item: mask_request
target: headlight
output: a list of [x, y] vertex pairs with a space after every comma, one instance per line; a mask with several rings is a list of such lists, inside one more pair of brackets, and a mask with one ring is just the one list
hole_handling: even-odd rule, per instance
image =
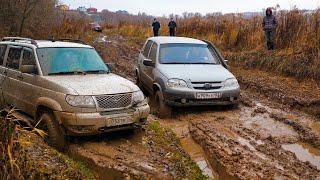
[[134, 92], [133, 95], [133, 104], [135, 105], [140, 103], [144, 101], [145, 101], [146, 98], [145, 97], [142, 91], [139, 90], [139, 91]]
[[95, 102], [92, 96], [85, 96], [71, 95], [67, 95], [66, 98], [67, 103], [71, 105], [72, 106], [76, 107], [80, 107], [95, 108], [96, 107]]
[[167, 86], [170, 88], [185, 88], [187, 87], [187, 83], [183, 80], [179, 79], [169, 79], [167, 82]]
[[229, 79], [227, 79], [224, 84], [224, 88], [235, 88], [235, 89], [240, 87], [238, 83], [237, 79], [233, 78]]

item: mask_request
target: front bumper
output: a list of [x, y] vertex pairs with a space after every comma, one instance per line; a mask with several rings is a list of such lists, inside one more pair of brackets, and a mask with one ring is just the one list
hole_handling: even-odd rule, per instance
[[[166, 103], [170, 106], [181, 107], [196, 106], [217, 105], [232, 105], [238, 103], [239, 99], [240, 92], [240, 88], [236, 88], [238, 89], [224, 90], [206, 91], [202, 91], [190, 89], [186, 91], [187, 90], [175, 90], [171, 89], [164, 92], [164, 96]], [[204, 99], [206, 100], [198, 99], [196, 97], [196, 93], [221, 93], [221, 98], [217, 99]]]
[[[86, 113], [76, 113], [60, 112], [56, 111], [55, 114], [58, 119], [66, 129], [68, 135], [77, 136], [95, 135], [106, 132], [116, 131], [120, 130], [131, 129], [138, 125], [144, 124], [149, 114], [150, 110], [149, 104], [144, 106], [127, 109], [126, 110], [106, 112]], [[119, 124], [112, 121], [120, 118], [125, 120], [125, 123], [121, 122]]]

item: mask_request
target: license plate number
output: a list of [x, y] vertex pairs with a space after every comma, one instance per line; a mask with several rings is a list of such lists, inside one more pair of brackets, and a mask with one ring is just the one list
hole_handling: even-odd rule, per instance
[[196, 96], [197, 99], [217, 99], [221, 98], [221, 95], [223, 94], [219, 93], [197, 93]]
[[133, 123], [133, 118], [130, 116], [125, 116], [123, 117], [118, 117], [107, 119], [107, 122], [106, 123], [108, 127], [115, 126], [124, 125]]

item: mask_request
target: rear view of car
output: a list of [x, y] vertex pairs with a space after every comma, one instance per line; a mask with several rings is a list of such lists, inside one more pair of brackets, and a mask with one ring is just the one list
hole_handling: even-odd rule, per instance
[[148, 39], [142, 52], [139, 56], [138, 65], [136, 72], [139, 86], [150, 94], [154, 96], [156, 111], [161, 117], [166, 117], [171, 115], [171, 107], [191, 106], [212, 105], [230, 105], [237, 104], [240, 92], [240, 88], [238, 82], [232, 73], [228, 71], [226, 63], [216, 48], [211, 43], [189, 38], [173, 37], [154, 37]]

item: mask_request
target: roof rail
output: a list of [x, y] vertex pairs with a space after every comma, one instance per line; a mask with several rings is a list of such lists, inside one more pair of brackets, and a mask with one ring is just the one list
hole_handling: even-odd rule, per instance
[[86, 45], [88, 44], [83, 41], [78, 39], [63, 38], [62, 39], [54, 40], [53, 41], [53, 42], [56, 41], [71, 42], [78, 43]]
[[38, 46], [36, 41], [30, 38], [16, 37], [5, 37], [1, 39], [3, 40], [1, 41], [9, 41], [13, 42], [22, 41], [29, 41], [31, 45], [32, 44], [36, 46]]

